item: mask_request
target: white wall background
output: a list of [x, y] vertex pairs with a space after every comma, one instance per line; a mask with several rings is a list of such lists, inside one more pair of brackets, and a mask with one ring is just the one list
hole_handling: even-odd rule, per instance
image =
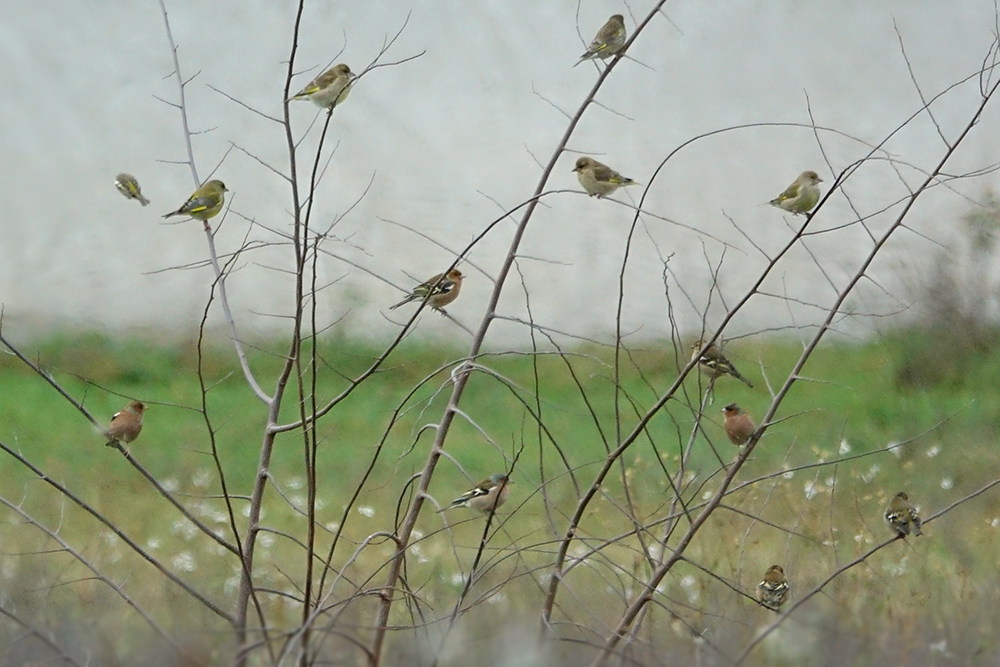
[[[810, 129], [777, 126], [741, 129], [696, 142], [673, 157], [651, 188], [645, 207], [705, 234], [647, 217], [629, 266], [625, 329], [653, 339], [668, 331], [660, 255], [672, 254], [676, 316], [691, 331], [708, 299], [710, 267], [730, 241], [719, 283], [728, 302], [738, 299], [766, 261], [730, 224], [727, 215], [760, 247], [774, 252], [791, 233], [781, 212], [764, 204], [806, 167], [819, 171], [826, 184], [921, 108], [899, 46], [900, 37], [927, 98], [978, 70], [996, 29], [992, 2], [932, 3], [844, 0], [834, 4], [769, 0], [750, 3], [670, 1], [629, 52], [605, 86], [589, 109], [570, 144], [645, 184], [668, 153], [698, 134], [746, 123], [808, 123], [807, 98], [816, 123], [854, 138], [823, 132], [820, 146]], [[530, 196], [545, 162], [568, 123], [554, 105], [572, 114], [596, 79], [593, 65], [571, 66], [609, 14], [624, 12], [630, 33], [651, 2], [574, 1], [446, 2], [308, 2], [297, 60], [299, 71], [343, 60], [359, 72], [411, 15], [387, 61], [427, 52], [415, 61], [370, 73], [335, 114], [329, 145], [338, 145], [320, 190], [317, 221], [343, 216], [329, 249], [366, 270], [327, 257], [322, 270], [324, 315], [354, 335], [385, 338], [397, 330], [386, 310], [413, 281], [437, 272], [453, 258], [438, 246], [384, 219], [410, 227], [458, 250], [499, 214]], [[190, 332], [200, 319], [213, 277], [203, 263], [207, 249], [199, 223], [165, 224], [159, 216], [177, 207], [194, 188], [185, 157], [178, 112], [172, 65], [159, 4], [150, 0], [51, 0], [43, 3], [4, 3], [0, 10], [0, 114], [4, 210], [0, 230], [0, 292], [6, 330], [33, 335], [62, 327]], [[265, 114], [279, 117], [295, 7], [290, 1], [174, 0], [167, 6], [184, 73], [189, 76], [188, 101], [200, 178], [205, 179], [233, 143], [283, 172], [289, 170], [282, 128], [213, 92], [211, 85]], [[528, 230], [521, 255], [547, 260], [522, 262], [536, 320], [560, 330], [607, 340], [612, 322], [629, 209], [569, 192], [547, 197]], [[232, 208], [216, 240], [222, 252], [237, 249], [244, 238], [276, 240], [244, 218], [287, 231], [290, 187], [249, 155], [234, 149], [214, 174], [229, 185]], [[943, 144], [926, 113], [887, 142], [898, 163], [872, 162], [844, 190], [861, 214], [871, 214], [901, 197], [942, 154]], [[291, 291], [288, 246], [247, 254], [228, 286], [242, 332], [271, 333], [285, 329]], [[815, 321], [820, 313], [806, 303], [829, 300], [834, 289], [799, 248], [765, 286], [805, 304], [758, 296], [726, 332], [732, 336]], [[866, 312], [889, 313], [909, 305], [909, 286], [939, 248], [915, 234], [903, 233], [871, 272], [892, 296], [869, 284], [851, 302]], [[934, 189], [911, 214], [910, 226], [944, 244], [954, 242], [957, 219], [998, 179], [988, 174]], [[808, 242], [839, 285], [870, 241], [856, 225]], [[995, 163], [1000, 152], [995, 104], [946, 170], [956, 175]], [[933, 108], [949, 140], [966, 123], [978, 98], [975, 78], [948, 93]], [[470, 267], [464, 294], [448, 311], [472, 328], [492, 286], [487, 276]], [[514, 224], [504, 223], [469, 258], [494, 276]], [[119, 170], [137, 174], [152, 205], [145, 209], [120, 197], [111, 183]], [[855, 219], [845, 195], [839, 193], [814, 220], [817, 229], [839, 227]], [[556, 169], [549, 188], [580, 191], [571, 167], [577, 155], [565, 154]], [[468, 336], [429, 311], [419, 326], [420, 335]], [[304, 132], [317, 110], [300, 102], [291, 109], [296, 135]], [[501, 302], [502, 313], [522, 317], [524, 300], [513, 289]], [[495, 341], [524, 341], [524, 329], [500, 323]], [[299, 167], [310, 164], [316, 129], [304, 140]], [[882, 230], [899, 210], [897, 205], [869, 221]], [[840, 326], [861, 335], [869, 325], [859, 317]], [[318, 72], [313, 69], [292, 81], [296, 90]]]

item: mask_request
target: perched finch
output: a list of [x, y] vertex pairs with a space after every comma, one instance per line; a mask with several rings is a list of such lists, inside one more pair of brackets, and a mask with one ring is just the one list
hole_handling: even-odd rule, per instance
[[630, 178], [625, 177], [603, 164], [589, 157], [581, 157], [576, 162], [573, 171], [577, 173], [580, 184], [590, 196], [600, 198], [614, 193], [618, 188], [638, 184]]
[[724, 423], [725, 430], [730, 441], [737, 446], [741, 446], [747, 443], [756, 429], [752, 418], [735, 403], [732, 403], [721, 409], [725, 416]]
[[140, 186], [136, 178], [130, 174], [126, 173], [119, 173], [116, 177], [115, 184], [119, 192], [128, 199], [137, 199], [143, 207], [147, 205], [151, 202], [142, 195]]
[[782, 568], [778, 565], [772, 565], [767, 571], [763, 578], [757, 586], [757, 599], [763, 605], [775, 611], [785, 602], [789, 589], [789, 587]]
[[224, 193], [228, 191], [223, 181], [213, 179], [198, 188], [180, 208], [162, 217], [166, 218], [177, 215], [186, 215], [205, 222], [219, 213], [224, 205]]
[[801, 173], [791, 185], [777, 197], [768, 203], [796, 215], [808, 213], [818, 204], [821, 195], [818, 184], [824, 181], [813, 171], [806, 171]]
[[[141, 431], [143, 424], [143, 415], [145, 407], [143, 403], [138, 401], [131, 401], [125, 408], [113, 415], [109, 427], [105, 433], [109, 440], [105, 446], [113, 446], [117, 443], [127, 445], [135, 441]], [[126, 446], [125, 453], [129, 455], [129, 450]]]
[[580, 58], [574, 67], [584, 61], [597, 58], [606, 59], [617, 54], [625, 43], [627, 39], [623, 16], [619, 14], [612, 15], [598, 32], [588, 49]]
[[922, 520], [919, 516], [916, 506], [909, 501], [908, 495], [904, 492], [898, 492], [891, 500], [884, 513], [884, 517], [889, 526], [900, 535], [905, 537], [913, 533], [916, 537], [921, 535]]
[[734, 365], [728, 360], [716, 345], [709, 345], [703, 351], [704, 341], [699, 340], [692, 347], [692, 359], [698, 358], [699, 369], [713, 381], [724, 375], [730, 375], [745, 383], [748, 387], [753, 388], [753, 384], [738, 372]]
[[308, 99], [321, 108], [332, 108], [344, 102], [348, 97], [351, 87], [351, 81], [352, 73], [347, 64], [339, 64], [317, 76], [298, 93], [292, 97], [288, 101]]
[[394, 309], [412, 301], [423, 299], [427, 301], [428, 305], [436, 310], [440, 311], [455, 300], [459, 294], [464, 276], [458, 269], [452, 269], [446, 274], [438, 274], [418, 285], [401, 301], [389, 308]]
[[479, 483], [473, 488], [454, 500], [450, 505], [437, 511], [442, 512], [457, 507], [469, 507], [482, 513], [488, 514], [505, 503], [508, 496], [511, 482], [506, 474], [498, 473]]

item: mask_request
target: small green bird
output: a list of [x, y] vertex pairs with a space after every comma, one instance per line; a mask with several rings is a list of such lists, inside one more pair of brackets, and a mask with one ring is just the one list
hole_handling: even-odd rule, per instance
[[473, 488], [454, 500], [450, 505], [437, 511], [442, 512], [457, 507], [469, 507], [482, 513], [488, 514], [505, 503], [507, 499], [511, 482], [506, 474], [498, 473], [479, 483]]
[[904, 492], [898, 492], [891, 500], [884, 513], [884, 518], [888, 525], [898, 534], [905, 537], [913, 533], [916, 537], [921, 535], [922, 522], [915, 505], [910, 502], [908, 495]]
[[590, 196], [600, 198], [614, 193], [618, 188], [638, 184], [632, 179], [623, 176], [609, 167], [589, 157], [581, 157], [576, 162], [573, 171], [577, 173], [578, 179], [581, 185]]
[[177, 215], [188, 215], [193, 218], [206, 222], [220, 212], [224, 203], [224, 193], [228, 191], [223, 181], [213, 179], [204, 184], [195, 191], [180, 208], [162, 217], [166, 218]]
[[348, 65], [341, 63], [326, 71], [307, 84], [301, 91], [286, 101], [301, 100], [309, 100], [321, 108], [331, 108], [343, 103], [350, 94], [352, 73]]
[[623, 16], [619, 14], [612, 15], [598, 32], [587, 50], [576, 63], [574, 67], [586, 60], [599, 58], [603, 60], [617, 55], [627, 40], [627, 36]]
[[128, 199], [137, 199], [143, 207], [147, 205], [151, 202], [143, 196], [138, 182], [136, 178], [130, 174], [126, 173], [120, 173], [116, 176], [115, 185], [119, 192]]
[[789, 586], [785, 577], [782, 567], [778, 565], [772, 565], [767, 571], [757, 587], [757, 600], [763, 605], [775, 611], [785, 602], [789, 591]]
[[714, 344], [708, 345], [703, 351], [704, 341], [700, 340], [691, 346], [692, 352], [692, 359], [698, 359], [699, 370], [713, 381], [724, 375], [730, 375], [743, 382], [749, 387], [753, 388], [752, 382], [740, 374], [736, 368]]
[[813, 209], [820, 200], [821, 195], [818, 185], [822, 180], [815, 171], [806, 171], [801, 173], [791, 185], [777, 197], [768, 203], [796, 215], [807, 213]]

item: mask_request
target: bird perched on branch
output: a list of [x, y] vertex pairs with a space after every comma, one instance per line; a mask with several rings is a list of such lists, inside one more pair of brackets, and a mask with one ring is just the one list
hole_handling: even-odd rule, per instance
[[692, 347], [692, 360], [697, 359], [700, 371], [709, 377], [712, 381], [724, 375], [730, 375], [745, 383], [748, 387], [753, 388], [753, 383], [740, 374], [732, 363], [727, 359], [718, 346], [711, 344], [706, 347], [703, 340], [698, 340]]
[[613, 56], [619, 52], [627, 40], [627, 36], [623, 16], [619, 14], [612, 15], [598, 32], [587, 50], [576, 63], [574, 67], [586, 60], [599, 58], [604, 60]]
[[341, 63], [317, 76], [298, 93], [285, 101], [304, 100], [310, 100], [319, 107], [331, 109], [343, 103], [350, 94], [352, 74], [348, 65]]
[[146, 206], [151, 202], [143, 196], [138, 182], [136, 178], [130, 174], [126, 173], [120, 173], [116, 176], [115, 185], [119, 192], [128, 199], [134, 199], [139, 201], [142, 206]]
[[177, 215], [188, 215], [205, 223], [211, 218], [217, 215], [221, 210], [224, 204], [224, 193], [228, 191], [224, 183], [216, 178], [204, 184], [195, 191], [180, 208], [162, 217], [166, 218]]
[[898, 534], [905, 537], [912, 533], [916, 536], [921, 536], [922, 521], [915, 505], [910, 502], [907, 493], [899, 491], [891, 500], [884, 513], [884, 518], [888, 525]]
[[756, 430], [754, 423], [751, 417], [736, 404], [732, 403], [721, 409], [725, 416], [724, 421], [724, 428], [729, 439], [735, 446], [741, 446], [747, 443]]
[[[120, 411], [113, 415], [109, 426], [105, 434], [108, 439], [106, 446], [112, 447], [116, 444], [127, 445], [135, 441], [142, 429], [145, 406], [141, 401], [131, 401]], [[124, 453], [129, 454], [129, 450], [127, 446]]]
[[779, 196], [768, 203], [796, 215], [808, 213], [816, 206], [820, 199], [821, 195], [818, 185], [822, 180], [815, 171], [804, 171]]
[[511, 482], [506, 474], [498, 473], [481, 482], [458, 498], [452, 501], [450, 505], [437, 511], [442, 512], [457, 507], [469, 507], [485, 514], [490, 513], [505, 503], [508, 496]]
[[395, 309], [407, 303], [417, 300], [426, 300], [429, 306], [439, 311], [443, 311], [444, 307], [453, 302], [459, 294], [464, 276], [458, 269], [453, 269], [444, 274], [438, 274], [418, 285], [401, 301], [390, 307], [390, 309]]
[[581, 157], [576, 162], [573, 171], [577, 173], [580, 184], [590, 196], [600, 198], [614, 193], [618, 188], [637, 184], [633, 179], [625, 177], [607, 166], [589, 157]]
[[785, 577], [782, 567], [778, 565], [772, 565], [767, 571], [757, 586], [756, 592], [759, 603], [775, 611], [785, 602], [789, 591], [789, 586]]

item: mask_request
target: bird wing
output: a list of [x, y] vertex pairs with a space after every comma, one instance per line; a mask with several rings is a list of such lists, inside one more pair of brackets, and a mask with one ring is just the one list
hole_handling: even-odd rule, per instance
[[799, 195], [801, 186], [798, 182], [792, 184], [773, 201], [780, 202], [796, 198]]
[[193, 196], [177, 211], [183, 213], [196, 213], [204, 211], [218, 205], [218, 201], [215, 197], [209, 196]]

